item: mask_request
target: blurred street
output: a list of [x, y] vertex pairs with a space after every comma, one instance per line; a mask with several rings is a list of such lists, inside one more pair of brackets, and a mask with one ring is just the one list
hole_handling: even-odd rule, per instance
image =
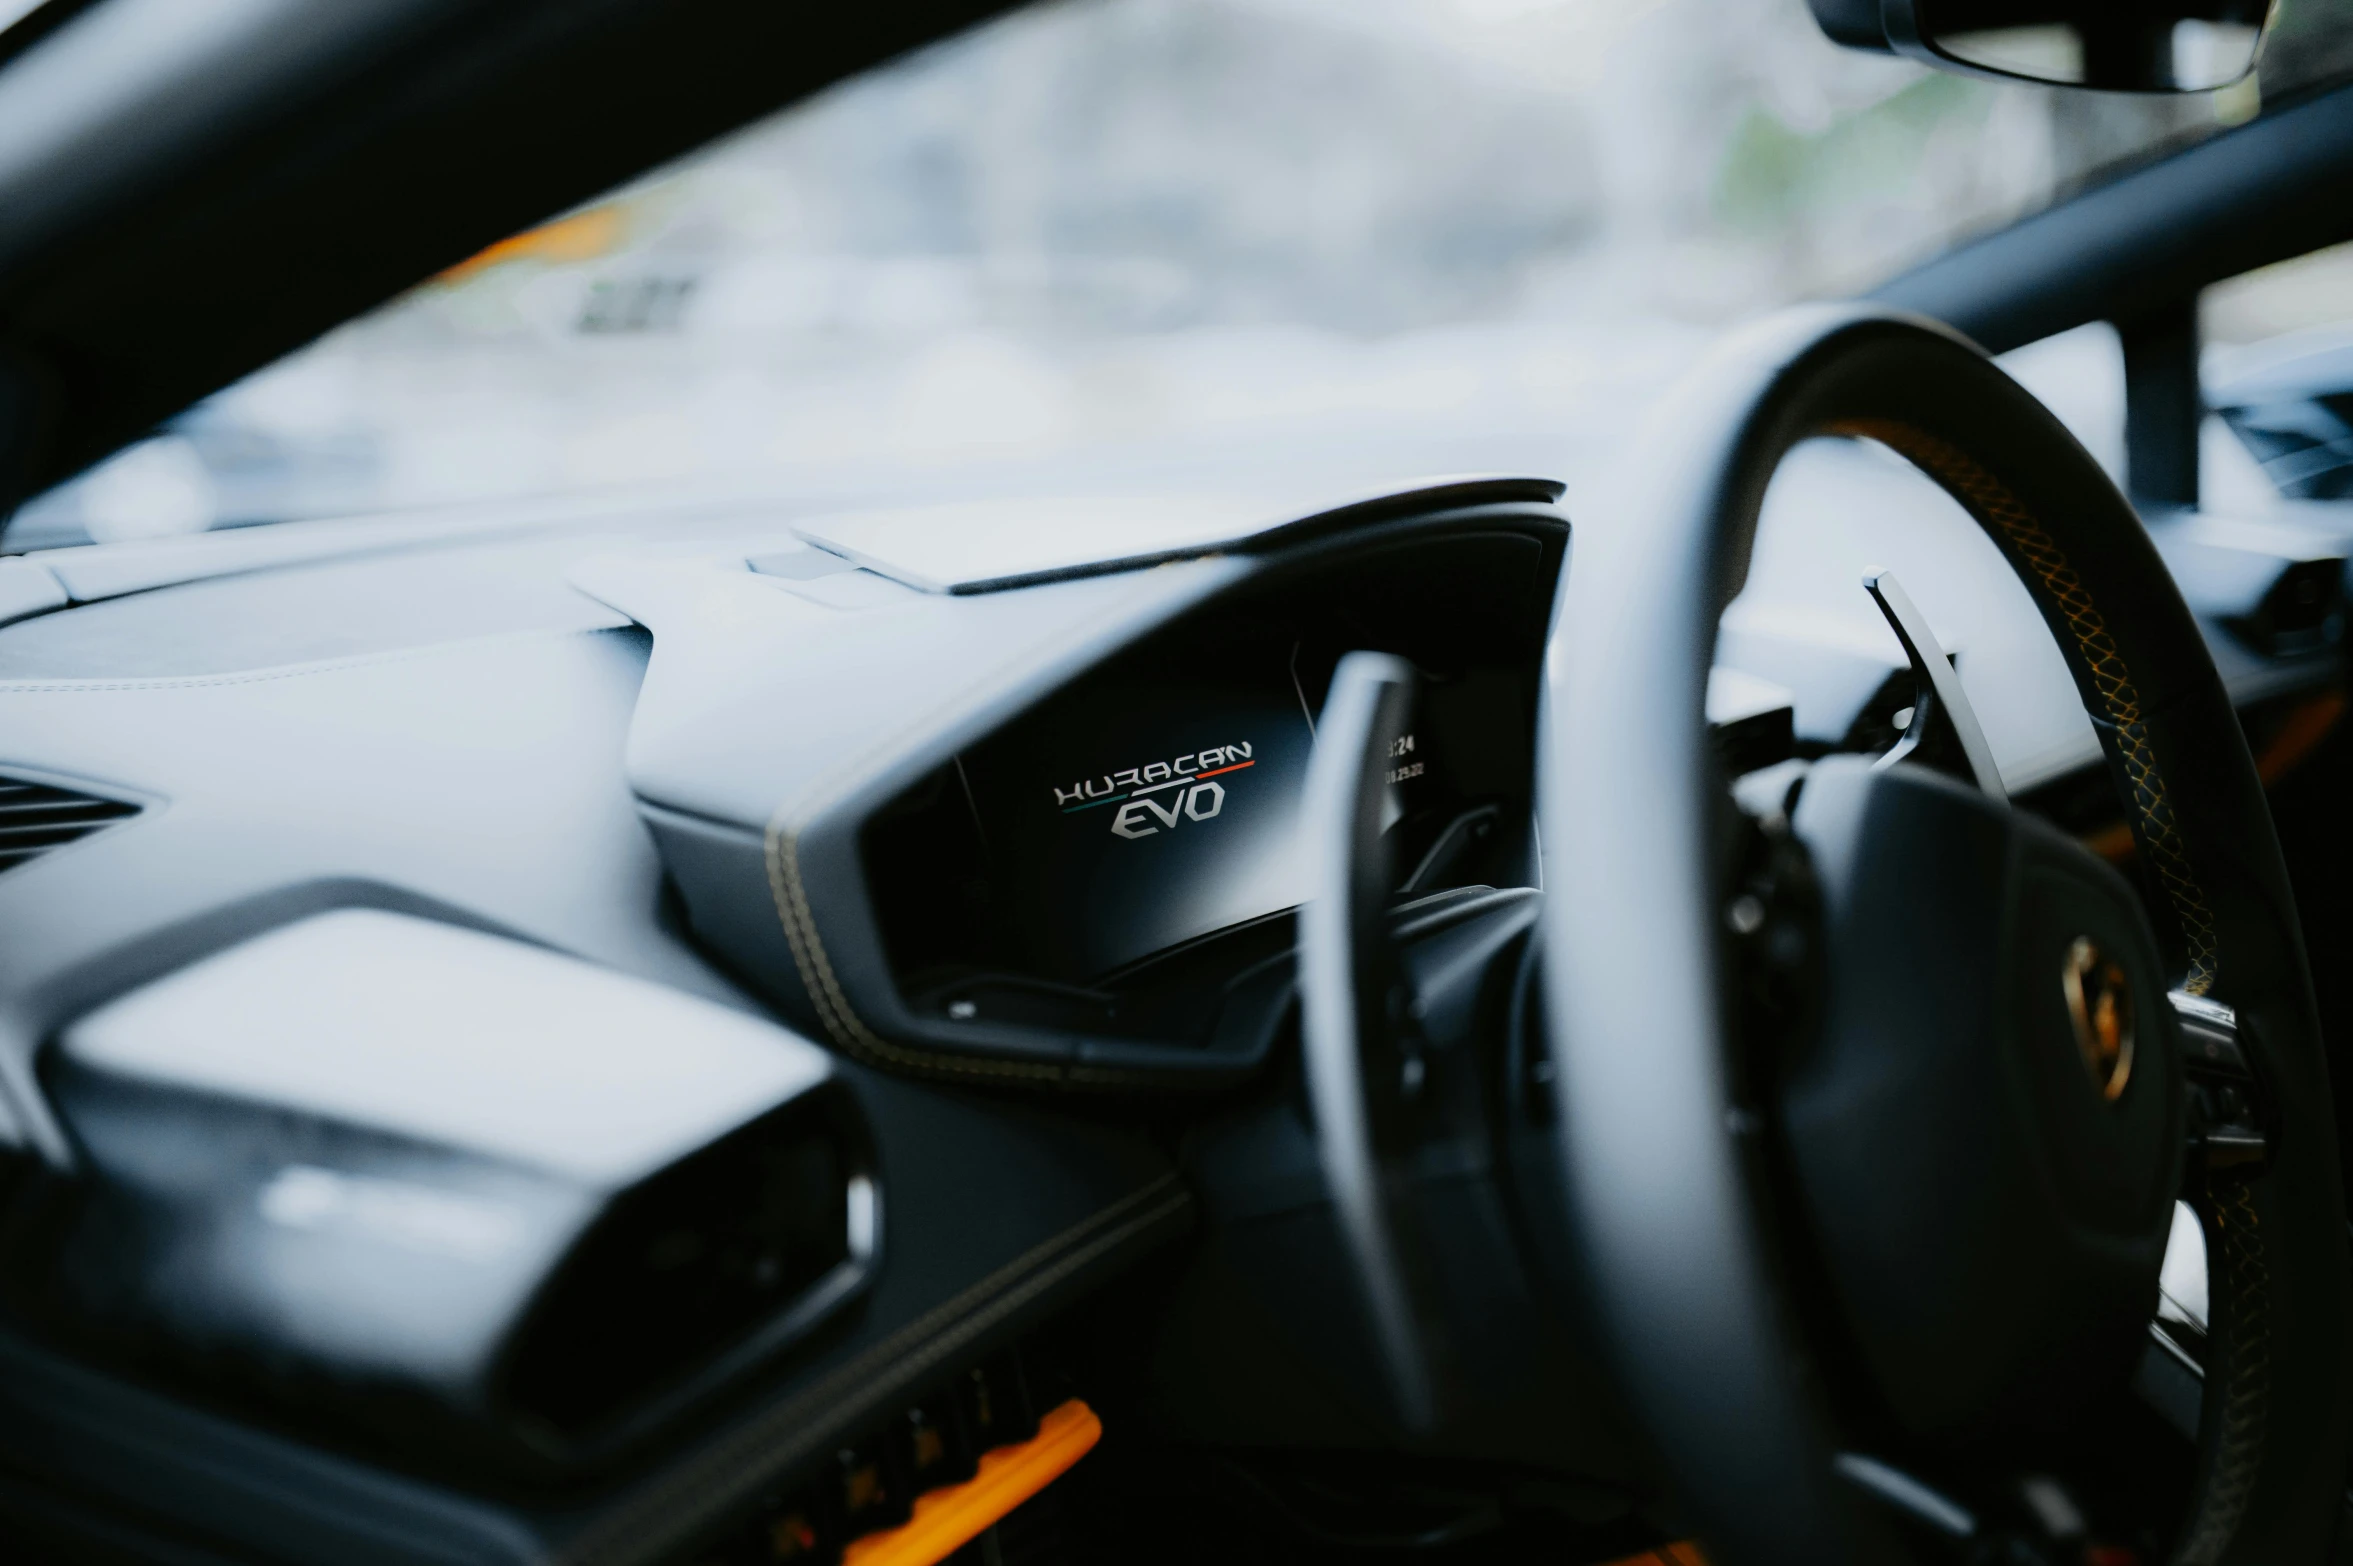
[[[1167, 482], [1183, 474], [1330, 473], [1339, 488], [1404, 471], [1522, 468], [1568, 479], [1572, 509], [1595, 492], [1647, 396], [1722, 326], [1791, 300], [1853, 292], [2106, 166], [2251, 115], [2257, 86], [2177, 99], [2089, 98], [1947, 76], [1829, 46], [1796, 0], [1064, 0], [991, 25], [797, 107], [680, 166], [487, 254], [203, 404], [159, 436], [20, 512], [9, 549], [492, 499], [679, 484], [792, 498]], [[2112, 337], [2045, 352], [2037, 385], [2099, 448], [2113, 444]], [[2342, 316], [2353, 268], [2338, 261], [2301, 306], [2255, 313], [2254, 336]]]

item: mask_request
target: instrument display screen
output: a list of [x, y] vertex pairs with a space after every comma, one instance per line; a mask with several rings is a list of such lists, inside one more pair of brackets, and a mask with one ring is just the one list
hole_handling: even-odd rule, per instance
[[[953, 1018], [985, 980], [989, 1012], [1002, 1016], [1017, 990], [1038, 1017], [1087, 1016], [1086, 1028], [1125, 1026], [1118, 998], [1208, 937], [1249, 928], [1299, 905], [1308, 895], [1300, 813], [1316, 721], [1339, 658], [1358, 647], [1394, 653], [1420, 670], [1420, 694], [1406, 730], [1388, 738], [1386, 848], [1401, 899], [1463, 885], [1532, 885], [1535, 873], [1530, 807], [1535, 681], [1550, 588], [1539, 543], [1525, 536], [1488, 534], [1381, 552], [1169, 625], [1098, 664], [938, 767], [867, 820], [862, 847], [884, 945], [903, 992]], [[1237, 962], [1268, 942], [1280, 951], [1282, 931], [1236, 946]]]
[[1054, 702], [959, 758], [997, 891], [996, 907], [1032, 973], [1063, 981], [1081, 982], [1188, 939], [1298, 904], [1305, 894], [1296, 820], [1314, 730], [1293, 669], [1294, 642], [1274, 637], [1229, 646], [1167, 666], [1123, 659], [1062, 693]]

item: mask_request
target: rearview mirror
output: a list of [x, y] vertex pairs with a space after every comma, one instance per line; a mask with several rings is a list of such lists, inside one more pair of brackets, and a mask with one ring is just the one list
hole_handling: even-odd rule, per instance
[[2253, 70], [2272, 17], [2275, 0], [1808, 0], [1819, 24], [1839, 44], [1902, 53], [1944, 70], [2110, 91], [2181, 92], [2212, 90], [2240, 80]]

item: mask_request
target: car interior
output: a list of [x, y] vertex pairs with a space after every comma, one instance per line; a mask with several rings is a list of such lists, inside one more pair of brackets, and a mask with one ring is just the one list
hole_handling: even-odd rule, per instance
[[[0, 1552], [24, 1562], [917, 1566], [1235, 1561], [2182, 1565], [2353, 1561], [2353, 732], [2344, 724], [2353, 488], [2353, 334], [2215, 334], [2353, 244], [2353, 11], [2318, 0], [1757, 0], [1781, 30], [1752, 73], [1854, 70], [1977, 115], [1962, 140], [1999, 163], [2011, 103], [2110, 149], [1865, 276], [1723, 311], [1599, 389], [1582, 459], [1554, 472], [1494, 432], [1312, 443], [1241, 417], [1164, 460], [1048, 478], [881, 456], [858, 482], [753, 490], [686, 479], [429, 504], [329, 501], [167, 520], [175, 460], [216, 488], [261, 463], [229, 400], [385, 321], [433, 351], [481, 278], [535, 310], [609, 229], [765, 123], [1071, 18], [1110, 28], [1146, 0], [900, 0], [854, 8], [706, 0], [51, 0], [0, 7]], [[1608, 0], [1445, 0], [1429, 27], [1607, 26], [1675, 49], [1699, 11]], [[720, 282], [627, 290], [607, 276], [565, 307], [569, 332], [662, 341]], [[450, 351], [411, 378], [418, 407], [509, 439]], [[812, 359], [817, 444], [859, 440], [850, 373]], [[1399, 8], [1251, 0], [1350, 34]], [[1152, 143], [1268, 137], [1212, 106]], [[1018, 404], [1019, 378], [991, 370], [960, 419]]]

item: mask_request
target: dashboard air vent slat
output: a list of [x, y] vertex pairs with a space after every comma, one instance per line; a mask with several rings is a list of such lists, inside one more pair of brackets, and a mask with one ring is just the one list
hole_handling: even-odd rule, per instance
[[0, 777], [0, 873], [139, 813], [137, 805], [96, 797], [61, 788]]

